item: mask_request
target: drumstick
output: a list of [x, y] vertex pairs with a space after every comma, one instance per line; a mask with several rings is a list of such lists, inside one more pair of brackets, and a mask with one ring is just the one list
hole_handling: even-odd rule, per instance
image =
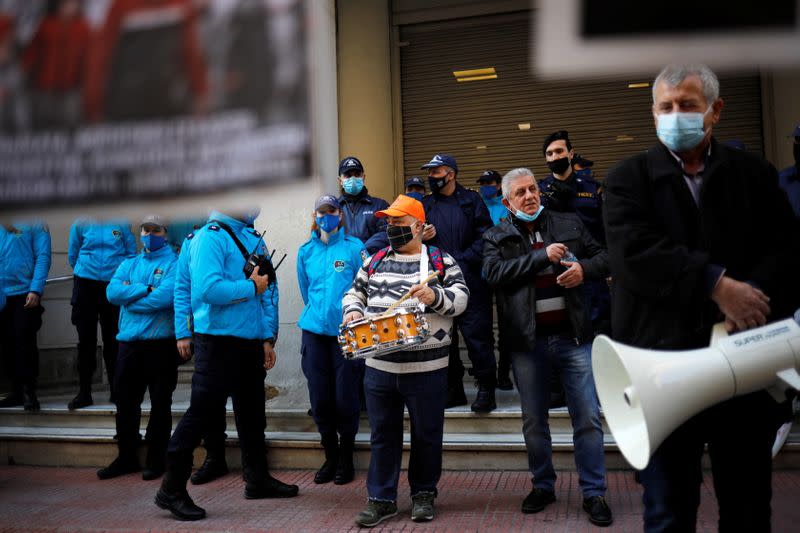
[[[382, 314], [387, 315], [392, 311], [400, 304], [406, 300], [410, 297], [411, 291], [410, 291], [393, 304]], [[437, 271], [435, 271], [419, 284], [424, 285], [433, 280], [440, 273]]]

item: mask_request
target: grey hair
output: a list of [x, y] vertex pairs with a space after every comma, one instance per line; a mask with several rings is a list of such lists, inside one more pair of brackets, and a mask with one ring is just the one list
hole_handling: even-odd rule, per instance
[[507, 199], [510, 197], [512, 183], [520, 178], [528, 176], [535, 178], [534, 174], [529, 168], [514, 168], [508, 172], [503, 176], [501, 186], [503, 197]]
[[656, 89], [659, 83], [664, 82], [673, 87], [678, 85], [686, 78], [695, 74], [700, 78], [707, 103], [711, 104], [719, 98], [719, 81], [716, 75], [708, 66], [701, 64], [692, 64], [688, 65], [669, 65], [663, 68], [654, 81], [652, 87], [653, 99], [653, 103], [656, 104]]

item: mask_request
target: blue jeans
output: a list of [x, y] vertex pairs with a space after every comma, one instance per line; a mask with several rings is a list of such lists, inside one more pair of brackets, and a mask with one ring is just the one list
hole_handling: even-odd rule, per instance
[[447, 368], [422, 373], [394, 374], [367, 367], [365, 375], [365, 389], [367, 409], [371, 430], [371, 456], [367, 480], [368, 497], [373, 500], [396, 501], [403, 446], [403, 423], [404, 407], [408, 408], [411, 425], [411, 447], [408, 472], [411, 495], [421, 492], [436, 492], [436, 486], [441, 476], [444, 415], [447, 390]]
[[606, 494], [603, 440], [603, 432], [600, 420], [599, 404], [592, 374], [590, 344], [576, 345], [574, 340], [558, 336], [537, 338], [533, 352], [512, 352], [512, 366], [521, 401], [524, 437], [528, 454], [529, 468], [533, 476], [533, 487], [554, 492], [556, 476], [552, 461], [552, 446], [548, 419], [551, 371], [559, 372], [565, 392], [567, 405], [572, 422], [576, 464], [579, 476], [579, 483], [585, 498]]
[[309, 396], [314, 420], [323, 439], [337, 439], [337, 435], [345, 442], [352, 443], [358, 430], [360, 409], [360, 368], [359, 361], [345, 359], [342, 353], [336, 337], [317, 334], [302, 329], [302, 370], [308, 381]]

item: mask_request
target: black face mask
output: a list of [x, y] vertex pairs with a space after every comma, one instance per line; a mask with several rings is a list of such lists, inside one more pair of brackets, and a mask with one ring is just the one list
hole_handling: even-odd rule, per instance
[[432, 192], [437, 193], [441, 191], [446, 185], [446, 179], [447, 175], [439, 177], [435, 177], [429, 176], [428, 178], [428, 182]]
[[389, 225], [386, 230], [388, 239], [391, 247], [394, 251], [397, 251], [415, 238], [412, 230], [412, 226], [397, 226]]
[[793, 143], [793, 153], [795, 164], [796, 167], [800, 168], [800, 145], [799, 143], [795, 143], [794, 145]]
[[571, 163], [568, 157], [563, 158], [548, 162], [547, 165], [548, 167], [554, 174], [563, 175], [566, 171], [571, 165]]

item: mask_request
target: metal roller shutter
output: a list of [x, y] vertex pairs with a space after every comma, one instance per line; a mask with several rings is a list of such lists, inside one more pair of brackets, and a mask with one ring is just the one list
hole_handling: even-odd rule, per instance
[[[544, 137], [554, 130], [568, 129], [575, 151], [595, 161], [595, 174], [601, 178], [614, 163], [647, 148], [656, 141], [651, 110], [651, 88], [628, 89], [628, 83], [651, 82], [658, 68], [650, 78], [637, 79], [613, 77], [554, 82], [535, 79], [529, 67], [530, 12], [400, 26], [402, 44], [400, 57], [404, 163], [405, 177], [421, 173], [417, 169], [436, 152], [450, 153], [458, 159], [461, 182], [469, 187], [484, 169], [493, 168], [503, 173], [514, 167], [527, 166], [541, 179], [548, 173], [541, 150]], [[749, 150], [763, 155], [760, 84], [758, 74], [719, 77], [725, 105], [721, 122], [715, 129], [715, 136], [721, 140], [739, 139]], [[453, 71], [495, 67], [498, 79], [458, 83]], [[531, 130], [521, 131], [517, 125], [531, 123]]]

